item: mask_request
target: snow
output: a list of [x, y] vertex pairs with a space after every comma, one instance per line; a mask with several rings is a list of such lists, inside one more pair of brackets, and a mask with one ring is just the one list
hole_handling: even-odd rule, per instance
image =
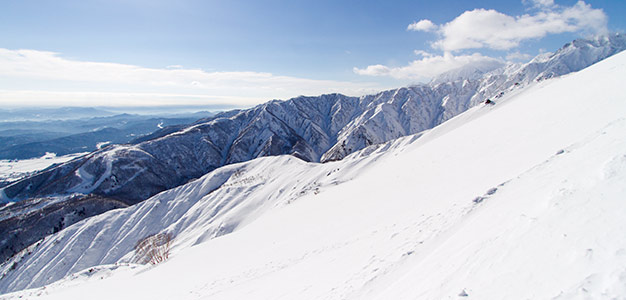
[[0, 160], [0, 181], [13, 182], [32, 174], [37, 171], [42, 170], [54, 164], [58, 164], [66, 162], [78, 157], [85, 155], [87, 153], [75, 153], [57, 157], [55, 153], [46, 153], [43, 157], [23, 160]]
[[[625, 299], [626, 295], [626, 241], [622, 232], [626, 225], [626, 210], [623, 204], [626, 187], [626, 101], [622, 86], [626, 73], [626, 53], [621, 53], [577, 73], [542, 82], [499, 98], [496, 105], [479, 105], [426, 132], [363, 149], [339, 161], [322, 164], [304, 162], [290, 156], [266, 157], [223, 167], [181, 187], [165, 191], [137, 205], [113, 211], [79, 222], [47, 238], [11, 272], [7, 270], [11, 262], [3, 264], [0, 291], [33, 288], [3, 296], [9, 298], [79, 299], [87, 296], [96, 299], [130, 298], [171, 299], [433, 299]], [[140, 238], [159, 232], [172, 232], [175, 236], [170, 260], [155, 266], [132, 265], [132, 247]]]
[[104, 142], [100, 142], [96, 144], [96, 149], [101, 149], [106, 146], [112, 143], [110, 142], [112, 141], [106, 141]]
[[[557, 299], [613, 299], [626, 296], [624, 277], [626, 273], [626, 242], [622, 239], [625, 213], [622, 200], [626, 192], [626, 166], [623, 162], [626, 143], [615, 138], [626, 131], [626, 119], [622, 118], [573, 144], [561, 155], [555, 155], [505, 184], [491, 197], [484, 200], [478, 209], [464, 217], [463, 222], [448, 239], [426, 257], [418, 257], [419, 262], [407, 269], [403, 277], [375, 296], [381, 299], [406, 299], [417, 294], [426, 299], [443, 299], [451, 296], [451, 292], [466, 290], [468, 294], [479, 299], [541, 299], [557, 297]], [[415, 281], [423, 283], [423, 288], [414, 287]], [[426, 274], [419, 269], [430, 270]]]
[[86, 169], [89, 166], [82, 166], [75, 171], [75, 175], [81, 180], [81, 183], [71, 188], [68, 192], [72, 193], [87, 194], [94, 190], [96, 187], [101, 185], [103, 181], [111, 176], [112, 164], [110, 157], [115, 155], [115, 151], [102, 153], [95, 155], [101, 157], [105, 162], [105, 170], [101, 176], [96, 180], [94, 175], [88, 172]]

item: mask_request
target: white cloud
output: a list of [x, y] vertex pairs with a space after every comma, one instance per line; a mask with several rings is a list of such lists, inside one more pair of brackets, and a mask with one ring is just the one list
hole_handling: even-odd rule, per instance
[[508, 53], [506, 57], [506, 60], [509, 61], [520, 61], [524, 62], [529, 60], [533, 57], [530, 54], [522, 53], [518, 51], [510, 53]]
[[424, 57], [431, 57], [435, 55], [433, 54], [423, 50], [414, 50], [414, 54], [417, 55]]
[[391, 75], [391, 68], [387, 67], [383, 65], [378, 64], [376, 65], [372, 65], [368, 66], [364, 69], [360, 69], [356, 67], [352, 68], [354, 72], [360, 75], [381, 76], [386, 76]]
[[407, 30], [412, 31], [423, 31], [427, 32], [436, 30], [437, 26], [431, 21], [427, 19], [423, 19], [419, 21], [412, 23], [407, 26]]
[[541, 38], [549, 34], [555, 34], [567, 32], [607, 33], [607, 17], [603, 10], [594, 8], [582, 1], [578, 1], [573, 7], [561, 7], [548, 0], [534, 0], [532, 3], [543, 8], [534, 14], [526, 14], [519, 16], [510, 16], [492, 9], [476, 9], [464, 12], [453, 20], [445, 24], [438, 26], [440, 38], [431, 45], [436, 48], [446, 51], [456, 51], [466, 49], [488, 48], [499, 50], [506, 50], [516, 47], [523, 41], [529, 39]]
[[353, 95], [360, 95], [382, 89], [378, 85], [371, 83], [360, 83], [310, 79], [275, 75], [270, 73], [250, 72], [209, 72], [198, 69], [185, 69], [178, 66], [172, 66], [161, 69], [122, 64], [70, 60], [62, 57], [57, 53], [33, 50], [10, 50], [0, 48], [0, 102], [6, 105], [70, 105], [111, 105], [107, 99], [121, 105], [133, 106], [158, 103], [159, 105], [178, 104], [225, 104], [239, 106], [244, 106], [261, 103], [273, 99], [283, 99], [300, 95], [315, 95], [332, 92], [337, 92]]
[[522, 0], [523, 3], [527, 5], [530, 5], [536, 8], [548, 8], [555, 7], [556, 5], [554, 2], [554, 0]]
[[483, 65], [497, 66], [502, 65], [503, 61], [476, 53], [469, 55], [454, 55], [448, 52], [444, 53], [444, 55], [438, 56], [433, 55], [426, 52], [418, 52], [423, 55], [422, 59], [412, 61], [407, 66], [397, 67], [389, 67], [381, 65], [371, 65], [365, 68], [361, 69], [354, 67], [354, 72], [361, 75], [378, 76], [389, 76], [398, 79], [408, 79], [420, 81], [428, 80], [443, 73], [469, 65]]

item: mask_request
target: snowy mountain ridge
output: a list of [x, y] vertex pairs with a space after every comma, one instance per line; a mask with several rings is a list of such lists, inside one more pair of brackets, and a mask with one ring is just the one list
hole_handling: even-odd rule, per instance
[[312, 162], [338, 160], [357, 150], [434, 127], [488, 98], [496, 99], [512, 90], [527, 86], [533, 82], [580, 70], [626, 48], [626, 36], [619, 34], [591, 40], [577, 40], [565, 46], [549, 57], [522, 65], [512, 64], [492, 71], [475, 80], [465, 79], [441, 83], [436, 79], [432, 83], [396, 89], [358, 98], [335, 94], [324, 95], [317, 97], [299, 97], [284, 101], [272, 101], [247, 110], [228, 112], [206, 119], [191, 127], [134, 145], [121, 145], [105, 148], [81, 159], [70, 162], [3, 188], [3, 200], [15, 200], [74, 192], [90, 193], [122, 200], [131, 204], [145, 199], [159, 192], [179, 185], [224, 165], [246, 161], [257, 157], [287, 154]]
[[[4, 296], [10, 298], [42, 296], [47, 299], [77, 299], [89, 293], [90, 297], [108, 299], [121, 297], [167, 299], [275, 299], [279, 297], [305, 299], [443, 299], [469, 296], [479, 299], [611, 299], [625, 296], [626, 241], [621, 233], [626, 221], [623, 203], [626, 175], [626, 104], [622, 87], [626, 72], [626, 53], [621, 53], [580, 72], [503, 95], [496, 105], [478, 105], [430, 130], [383, 144], [372, 145], [341, 160], [322, 164], [305, 162], [291, 156], [266, 157], [221, 167], [195, 181], [161, 193], [137, 205], [108, 212], [80, 222], [54, 234], [1, 266], [0, 292], [34, 288]], [[138, 239], [159, 232], [172, 232], [175, 236], [170, 260], [155, 267], [132, 265], [133, 247]], [[42, 289], [36, 287], [63, 279]]]

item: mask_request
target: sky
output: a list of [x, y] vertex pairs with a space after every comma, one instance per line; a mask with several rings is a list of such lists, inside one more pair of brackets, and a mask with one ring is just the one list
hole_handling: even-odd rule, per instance
[[428, 81], [443, 72], [469, 64], [498, 64], [527, 61], [539, 53], [555, 50], [575, 38], [626, 31], [626, 1], [608, 0], [571, 1], [567, 0], [473, 1], [449, 0], [427, 1], [320, 0], [314, 1], [288, 0], [249, 1], [231, 0], [183, 0], [173, 1], [151, 0], [0, 0], [0, 107], [43, 106], [166, 106], [247, 107], [270, 100], [337, 92], [357, 96]]

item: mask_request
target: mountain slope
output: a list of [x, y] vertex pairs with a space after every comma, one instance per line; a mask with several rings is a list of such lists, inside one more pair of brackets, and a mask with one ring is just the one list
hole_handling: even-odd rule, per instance
[[11, 297], [43, 295], [50, 299], [73, 299], [89, 295], [94, 298], [219, 299], [274, 299], [278, 298], [321, 299], [437, 299], [467, 296], [483, 299], [555, 299], [616, 298], [625, 296], [626, 239], [621, 234], [626, 223], [626, 211], [623, 207], [626, 175], [626, 101], [621, 84], [626, 75], [626, 53], [621, 53], [580, 72], [538, 84], [516, 94], [504, 95], [496, 105], [479, 105], [425, 133], [365, 149], [342, 160], [325, 164], [306, 163], [289, 156], [263, 158], [221, 168], [194, 182], [160, 194], [136, 206], [111, 212], [85, 220], [57, 233], [23, 254], [13, 271], [11, 262], [3, 264], [2, 292], [37, 286], [92, 265], [131, 261], [133, 252], [126, 252], [136, 240], [158, 231], [175, 233], [171, 260], [154, 268], [123, 264], [105, 265], [71, 275], [56, 284], [7, 296]]

